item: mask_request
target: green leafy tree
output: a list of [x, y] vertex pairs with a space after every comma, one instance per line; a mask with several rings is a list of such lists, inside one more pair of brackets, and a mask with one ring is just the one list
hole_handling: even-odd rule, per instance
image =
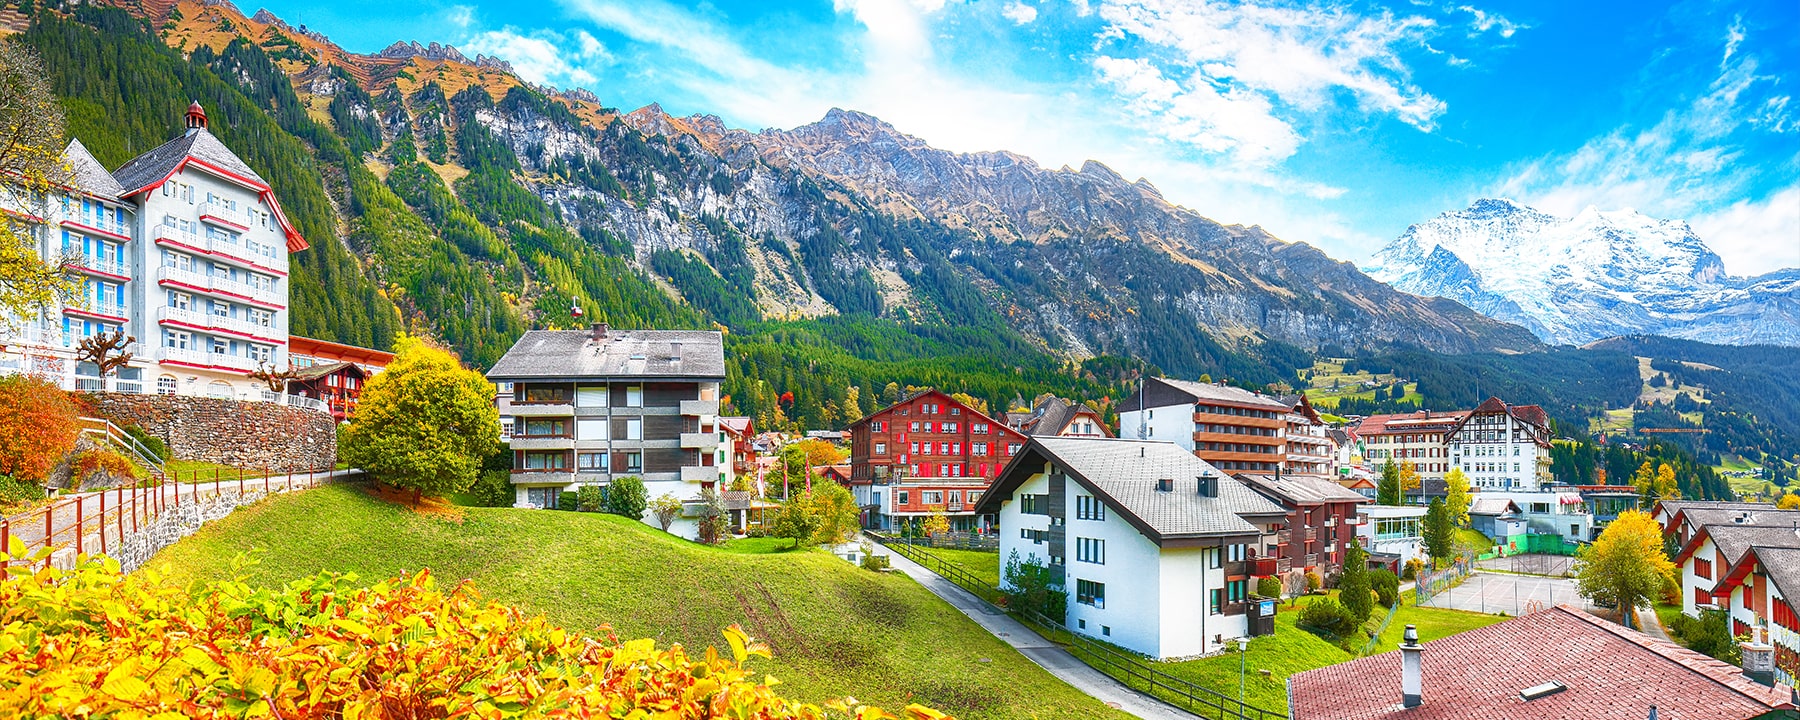
[[774, 536], [793, 540], [793, 547], [798, 548], [804, 542], [811, 542], [821, 527], [821, 518], [815, 508], [813, 492], [804, 491], [792, 495], [784, 500], [771, 525], [770, 533]]
[[606, 494], [604, 510], [610, 513], [641, 520], [648, 506], [647, 491], [641, 479], [635, 476], [623, 476], [612, 481]]
[[1399, 472], [1399, 468], [1390, 457], [1383, 466], [1381, 476], [1377, 490], [1377, 503], [1386, 506], [1398, 506], [1402, 504], [1402, 499]]
[[813, 487], [811, 503], [818, 521], [813, 540], [819, 544], [835, 544], [845, 542], [855, 535], [859, 528], [860, 510], [851, 491], [834, 482], [819, 482]]
[[1472, 499], [1470, 481], [1460, 468], [1453, 468], [1445, 475], [1446, 493], [1445, 501], [1453, 524], [1457, 527], [1468, 527], [1470, 521], [1469, 510]]
[[1343, 604], [1358, 624], [1367, 620], [1372, 612], [1373, 600], [1366, 555], [1359, 543], [1351, 543], [1345, 557], [1343, 571], [1338, 583], [1340, 597]]
[[506, 470], [482, 470], [477, 479], [467, 491], [477, 504], [486, 507], [506, 507], [512, 505], [516, 498], [515, 491], [510, 481], [510, 472]]
[[711, 488], [704, 488], [701, 493], [702, 506], [699, 514], [698, 527], [700, 541], [707, 544], [720, 544], [731, 538], [729, 514], [719, 493]]
[[1023, 559], [1015, 549], [1010, 553], [1004, 569], [1002, 591], [1010, 609], [1036, 612], [1053, 621], [1063, 622], [1066, 615], [1068, 595], [1052, 570], [1035, 555]]
[[576, 492], [577, 509], [582, 512], [600, 512], [604, 509], [606, 495], [599, 486], [587, 485], [578, 488]]
[[1597, 603], [1612, 604], [1623, 613], [1634, 611], [1650, 598], [1655, 597], [1674, 579], [1675, 567], [1666, 554], [1660, 525], [1646, 512], [1629, 510], [1619, 515], [1592, 544], [1579, 551], [1576, 580], [1579, 593]]
[[1371, 587], [1374, 591], [1378, 602], [1384, 607], [1392, 607], [1398, 602], [1400, 578], [1391, 571], [1384, 568], [1370, 571], [1369, 576]]
[[366, 383], [353, 421], [343, 434], [342, 456], [351, 466], [363, 469], [378, 481], [415, 491], [415, 502], [420, 494], [441, 495], [463, 491], [474, 482], [486, 458], [499, 447], [497, 411], [493, 402], [493, 386], [480, 373], [462, 368], [448, 352], [430, 347], [417, 337], [403, 336], [397, 340], [395, 360]]
[[1258, 579], [1256, 586], [1256, 595], [1266, 598], [1280, 598], [1282, 589], [1280, 579], [1274, 576], [1266, 576]]
[[649, 502], [649, 508], [658, 522], [662, 530], [667, 531], [682, 510], [682, 503], [673, 494], [665, 493]]
[[[65, 185], [72, 171], [61, 158], [65, 143], [65, 119], [63, 107], [54, 94], [39, 57], [21, 42], [0, 40], [0, 139], [0, 175], [19, 192], [7, 193], [9, 205], [23, 202], [27, 207], [8, 208], [39, 217], [47, 216], [50, 197], [58, 186]], [[35, 319], [59, 298], [73, 297], [79, 286], [65, 271], [64, 263], [37, 256], [32, 231], [9, 216], [0, 216], [0, 331], [9, 330], [16, 321]]]
[[1448, 558], [1453, 554], [1455, 533], [1450, 520], [1450, 513], [1442, 498], [1434, 498], [1429, 505], [1423, 531], [1425, 548], [1432, 558]]

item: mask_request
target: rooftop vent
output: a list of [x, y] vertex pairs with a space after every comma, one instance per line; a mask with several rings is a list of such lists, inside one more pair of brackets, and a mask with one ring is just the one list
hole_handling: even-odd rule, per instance
[[603, 341], [608, 337], [609, 325], [604, 322], [596, 322], [591, 324], [590, 338], [595, 341]]
[[1161, 492], [1170, 492], [1173, 490], [1174, 482], [1172, 478], [1163, 478], [1157, 480], [1157, 490]]
[[671, 348], [670, 353], [672, 363], [680, 363], [682, 359], [682, 343], [678, 342], [672, 342], [670, 345]]
[[1197, 492], [1200, 497], [1217, 498], [1219, 495], [1219, 479], [1217, 475], [1210, 472], [1197, 477]]
[[1403, 706], [1407, 708], [1419, 707], [1422, 703], [1422, 647], [1419, 643], [1416, 625], [1405, 625], [1403, 636], [1403, 641], [1399, 648], [1401, 653]]
[[1521, 699], [1529, 701], [1555, 694], [1566, 690], [1567, 686], [1559, 681], [1549, 681], [1519, 691]]

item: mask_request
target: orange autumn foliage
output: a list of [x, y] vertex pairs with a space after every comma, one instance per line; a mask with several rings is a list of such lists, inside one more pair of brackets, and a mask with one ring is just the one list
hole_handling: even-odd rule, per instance
[[[895, 716], [848, 698], [816, 706], [790, 701], [774, 693], [775, 679], [753, 673], [745, 662], [769, 652], [734, 625], [725, 631], [728, 653], [711, 648], [692, 656], [681, 645], [659, 650], [652, 639], [620, 641], [603, 626], [599, 637], [568, 630], [505, 605], [481, 601], [469, 582], [442, 593], [428, 571], [363, 587], [354, 576], [324, 573], [275, 589], [253, 588], [240, 581], [220, 581], [186, 591], [162, 580], [153, 569], [123, 577], [109, 558], [86, 558], [73, 571], [16, 569], [0, 581], [0, 717], [380, 719], [471, 718], [739, 718], [743, 720], [881, 719]], [[907, 720], [949, 720], [942, 713], [914, 704], [903, 711]]]
[[0, 378], [0, 474], [40, 484], [46, 480], [53, 469], [74, 447], [80, 431], [78, 407], [68, 394], [49, 382], [32, 376], [14, 375]]

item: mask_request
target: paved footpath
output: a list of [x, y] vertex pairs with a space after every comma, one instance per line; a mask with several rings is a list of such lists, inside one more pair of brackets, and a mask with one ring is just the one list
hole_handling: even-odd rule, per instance
[[887, 552], [892, 568], [904, 573], [962, 612], [996, 637], [1006, 642], [1022, 654], [1068, 684], [1114, 708], [1146, 720], [1201, 720], [1198, 716], [1128, 687], [1085, 663], [1016, 620], [953, 583], [896, 552]]
[[1635, 614], [1641, 626], [1641, 632], [1651, 636], [1672, 643], [1676, 642], [1668, 634], [1660, 622], [1660, 618], [1653, 608], [1647, 611], [1639, 611]]

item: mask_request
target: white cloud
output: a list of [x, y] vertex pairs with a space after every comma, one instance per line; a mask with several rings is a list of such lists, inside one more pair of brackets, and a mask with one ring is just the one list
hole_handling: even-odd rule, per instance
[[1103, 48], [1115, 41], [1137, 56], [1123, 60], [1108, 49], [1095, 60], [1096, 70], [1157, 134], [1207, 152], [1268, 166], [1293, 155], [1301, 142], [1286, 115], [1314, 115], [1332, 109], [1341, 95], [1349, 95], [1364, 111], [1391, 115], [1423, 131], [1432, 131], [1446, 104], [1412, 83], [1409, 70], [1399, 55], [1403, 49], [1419, 44], [1436, 29], [1436, 22], [1423, 16], [1397, 16], [1388, 11], [1362, 16], [1343, 6], [1284, 6], [1202, 0], [1107, 0], [1098, 11], [1108, 25], [1100, 40]]
[[1553, 214], [1572, 215], [1591, 205], [1604, 210], [1630, 208], [1664, 218], [1688, 218], [1733, 274], [1752, 274], [1783, 266], [1800, 266], [1800, 193], [1791, 187], [1757, 201], [1747, 200], [1761, 183], [1761, 166], [1742, 162], [1756, 133], [1785, 133], [1794, 128], [1785, 96], [1762, 96], [1778, 83], [1774, 77], [1759, 74], [1756, 57], [1741, 52], [1745, 37], [1741, 21], [1727, 29], [1718, 73], [1701, 94], [1684, 106], [1670, 110], [1651, 128], [1621, 127], [1588, 141], [1574, 151], [1524, 163], [1486, 192], [1492, 196], [1514, 197]]
[[1739, 201], [1718, 211], [1696, 216], [1690, 223], [1699, 235], [1723, 260], [1729, 272], [1744, 275], [1757, 275], [1785, 267], [1800, 267], [1800, 183], [1774, 193], [1760, 202]]
[[445, 18], [453, 25], [459, 28], [468, 28], [474, 23], [474, 7], [467, 5], [456, 5], [450, 7], [446, 12]]
[[509, 26], [500, 29], [476, 33], [460, 44], [462, 51], [471, 55], [479, 53], [501, 58], [510, 62], [521, 77], [529, 82], [567, 87], [594, 85], [597, 79], [588, 68], [610, 64], [614, 59], [599, 41], [586, 32], [578, 30], [568, 34], [542, 29], [525, 32]]
[[1016, 24], [1021, 25], [1029, 24], [1037, 20], [1038, 12], [1036, 7], [1020, 2], [1010, 2], [1003, 8], [1002, 15]]
[[1469, 24], [1469, 37], [1473, 38], [1497, 28], [1500, 37], [1506, 39], [1513, 37], [1519, 30], [1529, 29], [1529, 26], [1513, 22], [1497, 13], [1493, 13], [1470, 6], [1464, 5], [1456, 9], [1469, 14], [1473, 17]]

